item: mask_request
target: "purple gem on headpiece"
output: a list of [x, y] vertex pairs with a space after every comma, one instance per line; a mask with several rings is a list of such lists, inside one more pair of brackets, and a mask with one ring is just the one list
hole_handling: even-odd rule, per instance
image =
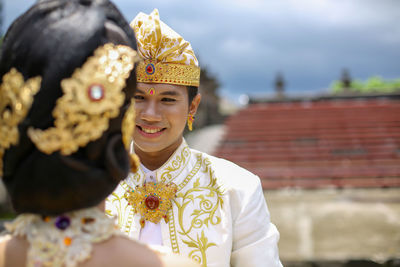
[[58, 229], [63, 230], [64, 230], [70, 226], [70, 221], [69, 217], [65, 216], [60, 216], [56, 218], [55, 225]]

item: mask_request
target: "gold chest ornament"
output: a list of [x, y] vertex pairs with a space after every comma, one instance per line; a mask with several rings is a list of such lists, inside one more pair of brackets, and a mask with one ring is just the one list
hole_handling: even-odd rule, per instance
[[174, 198], [177, 191], [177, 187], [173, 182], [168, 183], [156, 182], [148, 182], [140, 186], [137, 185], [135, 189], [131, 191], [126, 192], [124, 196], [125, 198], [132, 207], [135, 213], [137, 213], [141, 215], [140, 223], [142, 228], [145, 226], [145, 221], [149, 221], [154, 223], [158, 223], [163, 217], [166, 223], [168, 223], [168, 219], [167, 212], [172, 206], [171, 200]]

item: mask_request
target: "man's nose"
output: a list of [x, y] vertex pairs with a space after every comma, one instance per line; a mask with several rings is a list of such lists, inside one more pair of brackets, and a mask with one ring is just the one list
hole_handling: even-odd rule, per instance
[[141, 113], [141, 117], [143, 120], [150, 121], [161, 121], [162, 115], [160, 112], [160, 111], [156, 102], [154, 101], [148, 101], [144, 106], [144, 107]]

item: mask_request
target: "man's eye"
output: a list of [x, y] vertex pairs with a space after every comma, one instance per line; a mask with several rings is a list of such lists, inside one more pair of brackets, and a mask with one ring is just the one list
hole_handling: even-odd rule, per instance
[[134, 98], [136, 100], [142, 100], [145, 98], [141, 95], [135, 95]]
[[162, 101], [165, 102], [174, 102], [177, 100], [173, 98], [162, 98]]

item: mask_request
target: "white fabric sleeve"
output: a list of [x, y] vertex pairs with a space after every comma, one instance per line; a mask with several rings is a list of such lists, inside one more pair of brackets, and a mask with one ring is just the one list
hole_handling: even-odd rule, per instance
[[246, 188], [233, 193], [235, 196], [232, 205], [236, 206], [232, 207], [233, 213], [233, 244], [231, 258], [231, 266], [236, 267], [263, 267], [282, 267], [279, 257], [278, 248], [279, 233], [275, 225], [271, 223], [269, 213], [262, 190], [260, 181], [258, 177], [246, 177]]

